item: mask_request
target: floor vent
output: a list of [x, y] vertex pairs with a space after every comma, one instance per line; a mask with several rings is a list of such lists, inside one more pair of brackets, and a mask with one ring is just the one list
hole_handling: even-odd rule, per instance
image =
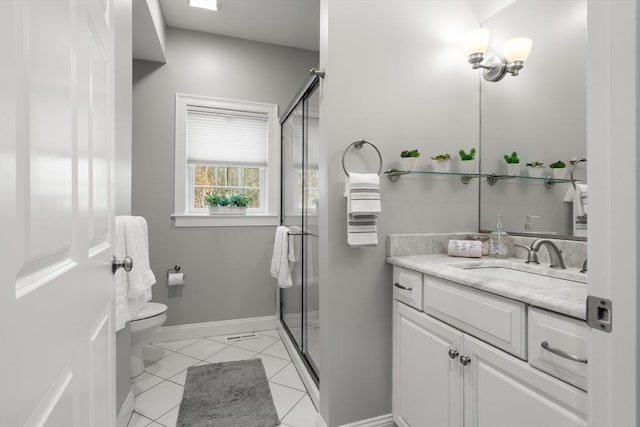
[[247, 339], [253, 339], [258, 338], [258, 334], [254, 333], [245, 333], [247, 334], [242, 334], [229, 336], [225, 338], [226, 342], [232, 342], [239, 341]]

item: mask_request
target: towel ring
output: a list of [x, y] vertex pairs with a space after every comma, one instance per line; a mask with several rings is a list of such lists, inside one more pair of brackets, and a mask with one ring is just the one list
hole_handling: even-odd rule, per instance
[[342, 165], [344, 172], [348, 178], [349, 174], [346, 168], [345, 163], [345, 158], [348, 151], [352, 146], [358, 150], [362, 148], [364, 144], [369, 144], [374, 148], [378, 155], [380, 163], [379, 166], [378, 175], [380, 175], [382, 171], [383, 163], [382, 157], [380, 152], [378, 148], [372, 143], [366, 140], [362, 139], [362, 140], [352, 142], [344, 151], [342, 157]]

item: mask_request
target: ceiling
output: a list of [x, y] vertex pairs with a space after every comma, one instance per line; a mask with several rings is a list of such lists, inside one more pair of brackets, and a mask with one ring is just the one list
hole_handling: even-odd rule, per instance
[[319, 49], [320, 0], [224, 0], [218, 12], [189, 7], [186, 0], [160, 0], [166, 22], [168, 26], [217, 34], [262, 42], [318, 51]]

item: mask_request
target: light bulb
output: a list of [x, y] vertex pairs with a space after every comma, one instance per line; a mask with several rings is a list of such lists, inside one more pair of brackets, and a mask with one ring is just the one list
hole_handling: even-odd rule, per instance
[[519, 37], [510, 40], [505, 44], [504, 49], [504, 56], [508, 63], [519, 61], [523, 62], [526, 61], [530, 53], [532, 46], [532, 40], [528, 38], [523, 37]]
[[486, 51], [489, 43], [490, 35], [490, 31], [485, 28], [481, 28], [473, 31], [467, 35], [463, 42], [463, 48], [467, 56], [480, 53], [480, 54], [484, 54]]

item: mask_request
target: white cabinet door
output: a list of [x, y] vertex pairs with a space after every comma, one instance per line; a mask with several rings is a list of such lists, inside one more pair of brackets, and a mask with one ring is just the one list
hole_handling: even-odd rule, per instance
[[5, 0], [0, 2], [0, 120], [0, 267], [2, 274], [0, 293], [0, 426], [115, 426], [114, 356], [113, 289], [109, 260], [112, 253], [114, 184], [113, 165], [113, 35], [110, 0]]
[[462, 367], [456, 358], [450, 357], [449, 352], [461, 352], [463, 334], [456, 330], [440, 322], [397, 301], [394, 301], [393, 368], [393, 408], [394, 420], [400, 427], [462, 427]]
[[587, 397], [586, 393], [534, 369], [525, 363], [465, 334], [464, 341], [464, 355], [471, 358], [471, 362], [465, 368], [464, 376], [465, 418], [465, 427], [587, 427], [586, 417], [587, 409]]

